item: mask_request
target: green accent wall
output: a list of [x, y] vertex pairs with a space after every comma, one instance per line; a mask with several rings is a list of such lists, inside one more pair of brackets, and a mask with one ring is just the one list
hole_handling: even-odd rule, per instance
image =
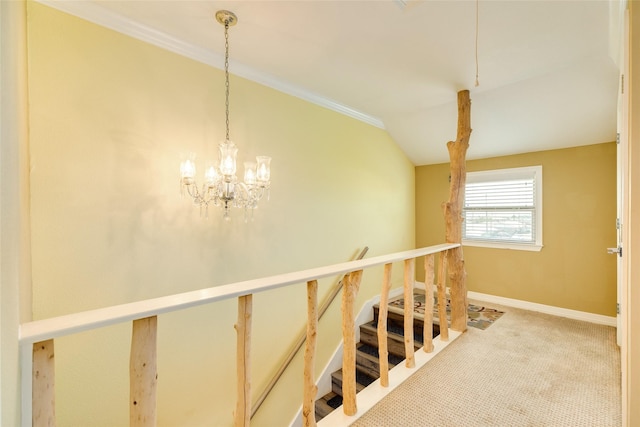
[[[609, 316], [616, 316], [616, 258], [606, 253], [606, 247], [616, 247], [616, 144], [612, 142], [579, 147], [468, 161], [468, 172], [495, 169], [543, 165], [543, 249], [537, 252], [464, 246], [468, 290], [503, 297]], [[444, 241], [444, 224], [441, 203], [448, 199], [449, 164], [416, 167], [416, 243], [418, 247]], [[420, 276], [424, 279], [424, 271], [419, 271]]]

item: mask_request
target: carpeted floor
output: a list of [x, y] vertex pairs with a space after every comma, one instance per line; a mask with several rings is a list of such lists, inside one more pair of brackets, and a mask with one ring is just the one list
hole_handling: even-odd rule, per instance
[[495, 307], [507, 312], [487, 330], [471, 328], [425, 366], [353, 424], [357, 427], [402, 427], [417, 426], [462, 427], [504, 426], [515, 427], [621, 427], [620, 354], [615, 341], [616, 333], [614, 328], [511, 308]]

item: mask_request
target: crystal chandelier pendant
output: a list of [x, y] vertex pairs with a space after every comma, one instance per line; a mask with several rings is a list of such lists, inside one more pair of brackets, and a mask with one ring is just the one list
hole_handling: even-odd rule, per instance
[[216, 20], [224, 26], [225, 46], [225, 122], [226, 132], [225, 139], [218, 145], [218, 162], [206, 164], [204, 175], [204, 182], [200, 188], [196, 182], [196, 163], [194, 154], [189, 154], [182, 162], [180, 168], [180, 175], [181, 193], [189, 195], [202, 212], [208, 215], [208, 208], [210, 204], [223, 208], [223, 219], [230, 220], [230, 208], [243, 208], [245, 215], [245, 222], [249, 216], [253, 220], [253, 212], [258, 206], [259, 201], [266, 195], [269, 200], [270, 178], [270, 166], [271, 158], [266, 156], [257, 156], [255, 162], [244, 162], [244, 174], [243, 181], [239, 181], [236, 175], [238, 147], [229, 139], [229, 40], [228, 33], [229, 27], [235, 25], [238, 21], [236, 16], [233, 12], [222, 10], [216, 13]]

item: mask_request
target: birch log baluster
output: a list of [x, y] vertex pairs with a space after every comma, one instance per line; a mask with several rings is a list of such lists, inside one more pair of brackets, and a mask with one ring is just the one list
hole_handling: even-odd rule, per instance
[[433, 288], [435, 272], [434, 271], [434, 255], [431, 254], [426, 255], [424, 260], [425, 276], [425, 308], [423, 332], [423, 344], [424, 342], [423, 350], [428, 353], [432, 352], [434, 348], [433, 345], [433, 311], [434, 301]]
[[447, 305], [446, 292], [446, 269], [448, 256], [447, 251], [440, 253], [439, 258], [438, 279], [437, 288], [440, 334], [440, 341], [449, 341], [448, 322], [446, 312]]
[[343, 343], [343, 381], [342, 385], [343, 397], [343, 410], [345, 414], [349, 416], [353, 415], [357, 412], [356, 393], [356, 351], [355, 332], [354, 303], [359, 287], [363, 271], [359, 270], [351, 273], [345, 276], [345, 281], [343, 285], [342, 307], [343, 323], [342, 321]]
[[[292, 347], [287, 355], [287, 356], [263, 391], [255, 400], [252, 404], [251, 417], [253, 418], [261, 406], [262, 404], [295, 357], [306, 340], [306, 331], [299, 335], [297, 342]], [[335, 287], [330, 292], [318, 309], [318, 320], [320, 320], [333, 302], [335, 297], [341, 292], [343, 280], [341, 279]], [[355, 260], [360, 260], [364, 258], [369, 249], [368, 247], [364, 247]]]
[[53, 427], [56, 425], [55, 416], [55, 376], [54, 339], [33, 343], [32, 387], [32, 425], [35, 427]]
[[382, 387], [388, 387], [389, 383], [388, 344], [387, 320], [388, 316], [388, 307], [389, 293], [391, 286], [391, 278], [392, 264], [390, 263], [384, 265], [383, 284], [380, 298], [377, 331], [379, 356], [380, 378], [380, 383]]
[[134, 320], [132, 326], [132, 338], [130, 360], [130, 427], [154, 427], [157, 421], [156, 406], [157, 380], [157, 315], [141, 319]]
[[413, 328], [414, 310], [414, 298], [413, 294], [415, 278], [415, 258], [404, 260], [404, 332], [405, 354], [405, 366], [408, 368], [415, 368], [414, 343], [414, 332]]
[[318, 301], [317, 296], [318, 284], [316, 280], [307, 282], [307, 306], [308, 314], [306, 338], [306, 343], [304, 355], [304, 379], [303, 402], [303, 425], [306, 427], [312, 427], [316, 426], [315, 413], [315, 399], [317, 392], [317, 386], [315, 385], [314, 366], [317, 336], [318, 316]]
[[[456, 141], [448, 141], [447, 146], [450, 159], [450, 193], [448, 202], [443, 204], [446, 228], [445, 236], [447, 243], [461, 243], [462, 237], [462, 227], [463, 221], [462, 214], [466, 176], [466, 153], [468, 149], [471, 132], [471, 120], [470, 115], [471, 103], [468, 90], [458, 91], [458, 118], [457, 137]], [[466, 274], [462, 246], [448, 251], [450, 270], [451, 313], [452, 329], [462, 332], [466, 331], [467, 305]]]
[[235, 326], [237, 333], [237, 397], [236, 408], [234, 416], [235, 420], [234, 427], [248, 427], [250, 423], [251, 408], [250, 393], [251, 389], [250, 356], [251, 326], [252, 308], [252, 294], [238, 297], [238, 322]]

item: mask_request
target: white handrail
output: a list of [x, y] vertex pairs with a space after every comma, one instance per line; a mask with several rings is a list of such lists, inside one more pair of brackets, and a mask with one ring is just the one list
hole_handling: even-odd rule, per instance
[[19, 340], [21, 345], [26, 345], [63, 336], [147, 317], [154, 316], [219, 301], [287, 286], [325, 277], [338, 275], [375, 266], [436, 253], [458, 247], [458, 243], [437, 245], [360, 260], [346, 262], [327, 266], [245, 281], [136, 302], [113, 306], [30, 322], [20, 325]]

